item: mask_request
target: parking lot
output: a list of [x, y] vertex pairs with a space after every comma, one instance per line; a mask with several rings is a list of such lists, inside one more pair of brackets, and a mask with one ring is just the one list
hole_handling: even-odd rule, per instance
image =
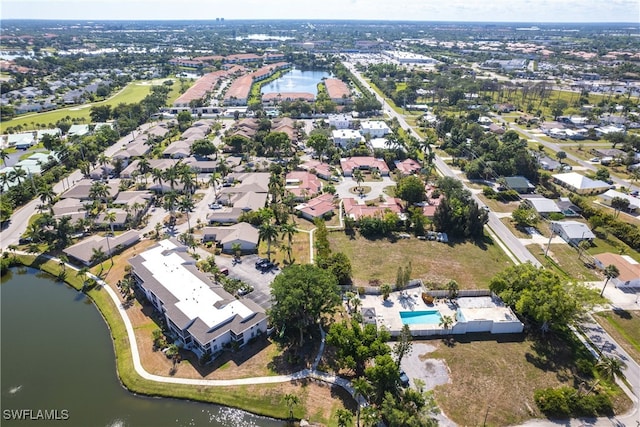
[[229, 277], [237, 279], [252, 286], [255, 290], [240, 298], [249, 298], [266, 310], [271, 307], [270, 285], [278, 274], [280, 273], [280, 269], [276, 267], [270, 270], [263, 272], [255, 267], [256, 261], [260, 259], [257, 255], [249, 255], [241, 257], [241, 263], [233, 263], [233, 259], [229, 257], [219, 256], [216, 257], [216, 263], [220, 268], [227, 267], [229, 272]]

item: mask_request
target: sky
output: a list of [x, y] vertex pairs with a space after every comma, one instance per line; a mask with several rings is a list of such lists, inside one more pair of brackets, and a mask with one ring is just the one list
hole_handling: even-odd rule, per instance
[[248, 19], [339, 19], [443, 21], [508, 22], [625, 22], [640, 23], [640, 0], [634, 0], [231, 0], [8, 0], [0, 2], [0, 19], [69, 19], [92, 20], [210, 20], [221, 17], [227, 20]]

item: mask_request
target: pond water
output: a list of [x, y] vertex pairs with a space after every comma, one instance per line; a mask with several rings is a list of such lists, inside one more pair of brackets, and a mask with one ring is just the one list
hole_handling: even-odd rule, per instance
[[332, 76], [326, 71], [303, 71], [296, 69], [292, 69], [281, 77], [261, 87], [261, 94], [272, 93], [299, 92], [311, 93], [317, 96], [317, 85], [321, 82], [323, 78], [328, 78]]
[[[98, 311], [88, 298], [50, 276], [33, 269], [19, 268], [2, 277], [0, 292], [1, 325], [0, 336], [2, 417], [0, 426], [44, 425], [77, 426], [242, 426], [283, 427], [283, 422], [254, 416], [245, 412], [220, 406], [173, 399], [143, 397], [134, 395], [123, 388], [117, 378], [114, 352], [108, 328]], [[11, 410], [16, 417], [18, 410], [32, 410], [30, 418], [38, 418], [38, 410], [52, 411], [46, 415], [59, 420], [12, 421]]]

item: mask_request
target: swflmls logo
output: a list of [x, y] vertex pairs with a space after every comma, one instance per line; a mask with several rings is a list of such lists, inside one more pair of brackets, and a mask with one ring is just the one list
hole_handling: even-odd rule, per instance
[[60, 410], [56, 409], [45, 410], [23, 409], [5, 409], [3, 412], [3, 420], [28, 420], [32, 421], [45, 420], [60, 420], [64, 421], [69, 419], [69, 411], [65, 409]]

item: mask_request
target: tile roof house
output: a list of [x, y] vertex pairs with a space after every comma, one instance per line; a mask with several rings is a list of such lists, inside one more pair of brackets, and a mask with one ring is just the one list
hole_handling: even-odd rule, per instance
[[329, 96], [332, 101], [339, 105], [343, 105], [348, 104], [352, 102], [351, 95], [349, 88], [343, 81], [338, 79], [333, 78], [329, 78], [324, 80], [325, 85]]
[[408, 158], [402, 161], [395, 161], [395, 165], [398, 172], [405, 176], [411, 175], [416, 173], [420, 171], [422, 167], [419, 162], [413, 159]]
[[224, 290], [196, 268], [194, 259], [187, 254], [186, 248], [174, 240], [163, 240], [157, 245], [130, 259], [132, 273], [137, 285], [164, 318], [172, 335], [184, 348], [193, 351], [199, 358], [206, 354], [215, 356], [232, 343], [242, 348], [252, 339], [266, 333], [267, 325], [267, 318], [263, 310], [251, 300], [239, 300]]
[[618, 277], [610, 279], [610, 282], [617, 287], [631, 287], [640, 288], [640, 264], [631, 257], [612, 253], [602, 253], [594, 256], [596, 267], [597, 267], [603, 270], [610, 265], [615, 265], [618, 269], [620, 273]]
[[314, 173], [319, 177], [326, 180], [330, 179], [333, 173], [332, 166], [326, 163], [315, 160], [309, 160], [298, 166], [302, 169]]
[[389, 211], [398, 214], [402, 214], [402, 201], [399, 199], [392, 199], [388, 200], [383, 203], [376, 206], [368, 206], [365, 204], [359, 204], [357, 200], [352, 198], [345, 198], [343, 201], [343, 207], [345, 215], [349, 215], [353, 219], [357, 220], [363, 217], [371, 217], [379, 215], [384, 215], [384, 213]]
[[344, 177], [352, 176], [354, 169], [366, 170], [377, 169], [382, 176], [389, 176], [389, 169], [386, 163], [381, 159], [377, 159], [373, 157], [352, 157], [348, 158], [344, 158], [340, 159], [340, 163]]
[[333, 202], [334, 198], [333, 195], [327, 193], [321, 195], [295, 207], [296, 211], [300, 212], [301, 216], [306, 219], [313, 221], [315, 218], [324, 217], [333, 214], [335, 207]]
[[285, 189], [293, 194], [298, 202], [312, 197], [322, 191], [322, 184], [316, 175], [310, 173], [305, 171], [290, 171], [285, 178]]

